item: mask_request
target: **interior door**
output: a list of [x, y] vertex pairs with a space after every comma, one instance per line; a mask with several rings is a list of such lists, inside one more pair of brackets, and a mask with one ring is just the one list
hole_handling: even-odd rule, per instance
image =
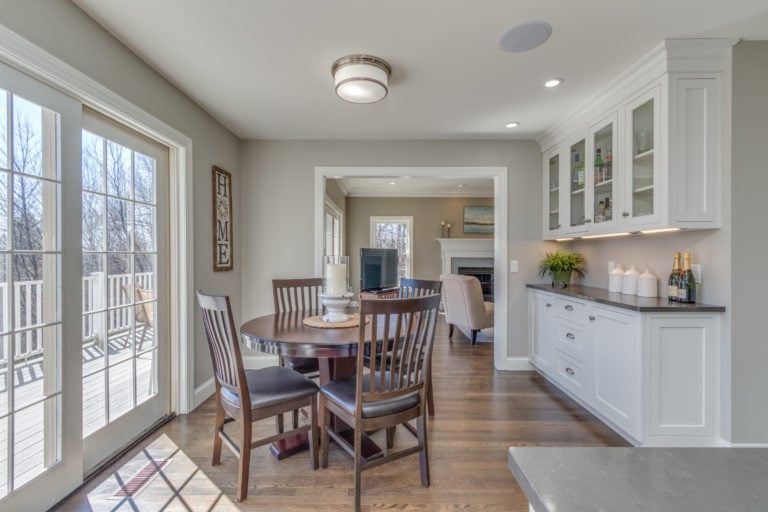
[[83, 119], [82, 146], [82, 355], [84, 467], [89, 471], [169, 413], [169, 371], [159, 371], [170, 367], [167, 328], [167, 253], [168, 153], [166, 148], [98, 114], [86, 111]]

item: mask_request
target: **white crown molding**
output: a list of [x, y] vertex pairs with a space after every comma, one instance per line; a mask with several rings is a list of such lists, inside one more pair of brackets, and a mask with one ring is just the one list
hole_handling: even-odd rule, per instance
[[579, 130], [583, 130], [586, 122], [606, 114], [622, 100], [631, 96], [652, 82], [671, 72], [726, 71], [730, 69], [731, 47], [739, 41], [733, 38], [701, 38], [697, 39], [673, 39], [665, 40], [648, 52], [599, 90], [586, 102], [536, 138], [542, 153], [546, 153], [564, 140], [575, 136]]

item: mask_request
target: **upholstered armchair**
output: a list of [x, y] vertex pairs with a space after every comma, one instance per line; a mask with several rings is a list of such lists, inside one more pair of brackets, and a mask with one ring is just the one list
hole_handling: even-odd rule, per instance
[[455, 325], [469, 329], [471, 333], [471, 343], [475, 345], [478, 332], [484, 328], [493, 327], [494, 323], [494, 303], [484, 301], [481, 284], [476, 277], [456, 274], [442, 274], [439, 279], [443, 282], [443, 293], [446, 319], [449, 325], [449, 337], [453, 336]]

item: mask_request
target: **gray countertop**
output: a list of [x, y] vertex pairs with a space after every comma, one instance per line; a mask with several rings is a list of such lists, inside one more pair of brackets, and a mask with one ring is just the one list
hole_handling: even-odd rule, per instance
[[768, 510], [768, 449], [738, 448], [619, 448], [511, 447], [509, 451], [509, 467], [536, 512], [755, 512]]
[[575, 298], [583, 299], [616, 307], [642, 312], [724, 312], [726, 307], [699, 303], [686, 304], [669, 301], [666, 297], [649, 298], [610, 292], [606, 289], [574, 285], [564, 288], [555, 288], [548, 284], [527, 284], [528, 288], [536, 289]]

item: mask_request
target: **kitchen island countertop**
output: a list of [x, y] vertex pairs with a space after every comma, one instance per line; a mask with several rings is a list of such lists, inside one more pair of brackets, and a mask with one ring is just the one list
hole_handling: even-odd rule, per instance
[[653, 511], [676, 512], [751, 512], [768, 510], [768, 449], [754, 448], [619, 448], [559, 447], [510, 447], [508, 461], [510, 469], [536, 512], [641, 512]]

